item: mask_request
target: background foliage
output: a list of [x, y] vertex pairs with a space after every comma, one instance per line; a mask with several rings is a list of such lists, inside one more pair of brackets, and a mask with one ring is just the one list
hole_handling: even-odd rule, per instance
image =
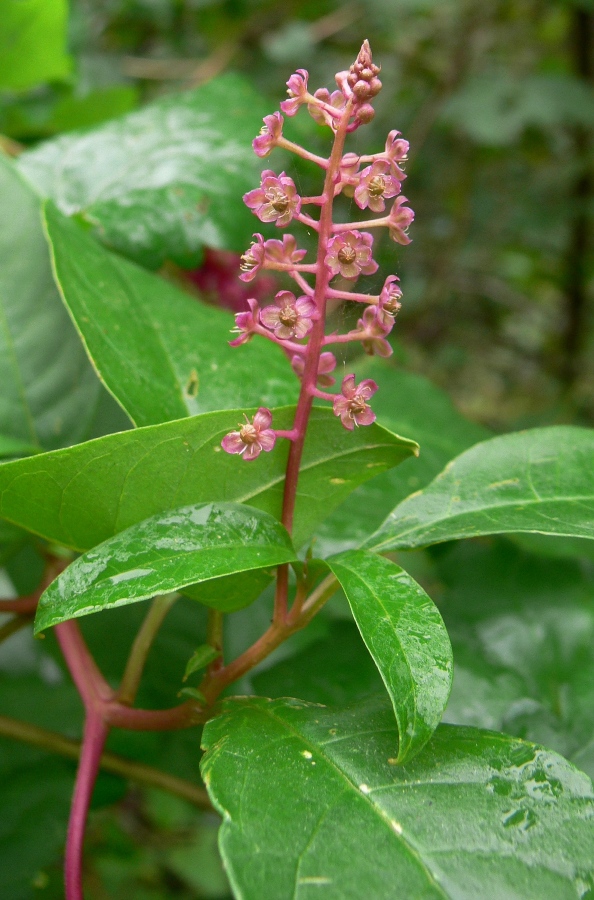
[[[3, 457], [53, 449], [130, 426], [158, 423], [227, 406], [291, 403], [293, 386], [281, 362], [254, 343], [240, 362], [226, 354], [226, 319], [213, 309], [205, 345], [182, 347], [156, 332], [150, 308], [166, 294], [174, 324], [205, 313], [187, 298], [204, 282], [205, 247], [239, 252], [256, 226], [237, 201], [255, 180], [249, 146], [263, 112], [277, 107], [285, 78], [300, 65], [321, 85], [349, 63], [366, 35], [385, 76], [376, 119], [362, 137], [367, 148], [396, 126], [412, 144], [405, 190], [418, 216], [405, 254], [383, 244], [378, 261], [401, 275], [404, 294], [392, 368], [376, 376], [375, 361], [357, 361], [357, 371], [387, 386], [376, 404], [381, 423], [420, 442], [423, 454], [366, 485], [367, 535], [399, 499], [427, 483], [450, 459], [489, 434], [551, 424], [594, 425], [594, 331], [592, 287], [594, 12], [588, 0], [354, 0], [350, 3], [258, 0], [75, 0], [7, 2], [0, 28], [0, 175], [5, 219], [0, 236], [0, 308], [5, 322], [34, 319], [45, 344], [33, 332], [12, 352], [1, 346]], [[428, 551], [397, 551], [395, 558], [420, 581], [438, 606], [454, 643], [455, 685], [446, 716], [449, 722], [496, 729], [545, 744], [594, 774], [594, 565], [587, 542], [515, 535], [441, 544]], [[227, 898], [230, 893], [215, 850], [218, 819], [156, 790], [126, 790], [124, 780], [103, 772], [97, 786], [88, 840], [88, 891], [95, 898]], [[59, 864], [74, 764], [0, 739], [1, 806], [12, 812], [0, 825], [0, 893], [14, 899], [63, 896]], [[308, 630], [290, 641], [241, 687], [269, 697], [296, 696], [311, 702], [353, 703], [384, 690], [343, 597], [338, 596]], [[0, 647], [1, 711], [77, 738], [82, 714], [49, 633], [42, 645], [21, 631]], [[103, 280], [110, 285], [108, 322], [124, 307], [141, 318], [138, 357], [124, 395], [96, 378], [50, 277], [53, 263], [64, 300], [93, 354], [115, 354], [106, 367], [122, 362], [119, 385], [127, 381], [116, 333], [102, 344], [106, 322], [84, 323], [85, 307], [75, 308], [73, 287], [89, 271], [88, 291]], [[198, 640], [188, 632], [198, 607], [185, 599], [172, 609], [152, 651], [140, 699], [146, 705], [169, 705]], [[192, 780], [198, 777], [198, 735], [193, 731], [169, 735], [113, 733], [109, 748]], [[139, 604], [83, 620], [84, 632], [108, 678], [117, 678], [142, 611]], [[39, 574], [39, 556], [18, 528], [1, 523], [1, 552], [19, 594], [33, 589]], [[355, 495], [323, 525], [317, 547], [339, 551], [360, 529], [361, 495]], [[228, 645], [240, 653], [270, 615], [265, 594], [255, 605], [228, 618]], [[198, 135], [205, 113], [222, 156], [218, 179], [192, 162], [205, 156]], [[122, 144], [148, 121], [160, 139], [135, 147], [145, 164], [130, 173]], [[223, 370], [203, 393], [191, 373], [213, 362]], [[151, 363], [172, 382], [161, 398], [150, 394]], [[290, 127], [314, 144], [323, 138], [312, 122], [299, 118]], [[52, 198], [45, 215], [54, 255], [51, 261], [40, 225], [40, 196]], [[223, 397], [227, 371], [246, 366], [234, 375], [246, 395]], [[80, 244], [75, 267], [61, 250], [68, 236]], [[48, 407], [38, 386], [64, 398], [62, 408]], [[308, 171], [294, 164], [290, 173], [307, 193]], [[54, 368], [55, 347], [69, 347], [66, 367]], [[251, 386], [248, 372], [263, 365], [268, 380]], [[210, 288], [211, 299], [230, 306], [237, 300]], [[60, 213], [75, 217], [88, 233], [73, 229]], [[17, 258], [14, 247], [25, 235], [28, 252]], [[76, 468], [75, 451], [59, 451]], [[34, 28], [22, 30], [23, 11]]]

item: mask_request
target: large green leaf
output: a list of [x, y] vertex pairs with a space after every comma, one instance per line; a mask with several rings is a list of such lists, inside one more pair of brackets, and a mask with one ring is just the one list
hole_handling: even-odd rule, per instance
[[221, 852], [235, 893], [246, 900], [324, 897], [333, 899], [371, 897], [377, 900], [468, 900], [485, 895], [491, 900], [543, 900], [576, 900], [594, 886], [594, 795], [590, 780], [557, 754], [504, 735], [464, 727], [440, 726], [426, 748], [405, 767], [394, 764], [398, 738], [392, 709], [386, 702], [367, 702], [342, 710], [333, 710], [295, 700], [251, 698], [227, 702], [223, 714], [205, 726], [203, 774], [211, 797], [224, 819], [220, 835]]
[[406, 572], [389, 560], [363, 550], [352, 550], [330, 558], [326, 561], [343, 588], [362, 636], [381, 674], [393, 704], [400, 737], [397, 759], [402, 762], [416, 754], [429, 739], [440, 721], [451, 689], [453, 669], [452, 650], [446, 629], [439, 612], [429, 596]]
[[77, 213], [94, 226], [95, 234], [107, 245], [151, 268], [158, 268], [166, 258], [188, 267], [198, 264], [202, 245], [241, 251], [246, 248], [256, 220], [241, 202], [241, 195], [255, 186], [261, 166], [252, 153], [251, 141], [259, 129], [266, 110], [258, 95], [242, 77], [227, 73], [194, 90], [165, 96], [137, 111], [110, 121], [90, 131], [67, 134], [46, 142], [20, 156], [19, 168], [44, 196], [52, 198], [67, 216]]
[[39, 201], [10, 162], [0, 154], [0, 192], [3, 210], [0, 223], [0, 430], [4, 436], [40, 448], [51, 449], [78, 441], [83, 437], [92, 417], [100, 386], [60, 299], [52, 278], [48, 253], [41, 229]]
[[201, 303], [162, 279], [105, 250], [88, 234], [60, 214], [53, 204], [47, 204], [46, 225], [52, 248], [56, 276], [63, 298], [91, 358], [103, 382], [137, 425], [155, 424], [210, 410], [258, 404], [269, 406], [295, 402], [299, 383], [282, 352], [269, 342], [257, 338], [246, 347], [232, 348], [228, 345], [233, 319], [229, 313]]
[[[183, 507], [167, 514], [154, 516], [127, 529], [79, 557], [49, 586], [40, 599], [35, 620], [35, 632], [69, 619], [178, 590], [192, 584], [232, 574], [295, 561], [295, 553], [288, 534], [281, 524], [267, 513], [235, 503], [208, 503]], [[231, 611], [222, 598], [220, 609], [225, 612]]]
[[[237, 410], [216, 412], [108, 436], [60, 451], [0, 465], [0, 516], [32, 532], [78, 550], [86, 550], [145, 518], [186, 504], [216, 501], [242, 501], [280, 517], [288, 441], [280, 441], [275, 450], [250, 463], [224, 453], [219, 445], [223, 436], [236, 427], [240, 414]], [[317, 524], [360, 483], [409, 457], [418, 446], [376, 425], [349, 432], [342, 428], [329, 409], [313, 408], [298, 488], [294, 537], [296, 547], [308, 538]], [[293, 408], [274, 411], [274, 426], [283, 429], [292, 426]]]
[[3, 0], [0, 18], [0, 89], [21, 90], [30, 88], [46, 80], [62, 78], [68, 74], [70, 69], [70, 60], [66, 52], [67, 0]]
[[379, 389], [372, 402], [380, 424], [397, 433], [414, 435], [421, 448], [418, 458], [411, 458], [398, 468], [387, 472], [358, 489], [325, 521], [320, 531], [321, 547], [327, 552], [362, 543], [377, 528], [398, 502], [428, 484], [444, 467], [449, 461], [474, 444], [490, 436], [487, 430], [465, 419], [454, 407], [448, 396], [424, 377], [401, 370], [383, 360], [366, 357], [348, 368], [356, 373], [357, 379], [372, 378], [378, 383]]
[[426, 488], [399, 504], [366, 544], [376, 550], [418, 547], [457, 538], [499, 533], [534, 532], [594, 539], [594, 430], [567, 426], [555, 426], [504, 435], [479, 444], [459, 456]]

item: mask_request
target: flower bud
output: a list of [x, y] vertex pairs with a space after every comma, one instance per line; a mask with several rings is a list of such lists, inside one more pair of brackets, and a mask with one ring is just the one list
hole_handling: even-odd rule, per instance
[[363, 104], [357, 111], [357, 121], [362, 124], [367, 124], [371, 122], [375, 116], [375, 112], [373, 108], [370, 104]]

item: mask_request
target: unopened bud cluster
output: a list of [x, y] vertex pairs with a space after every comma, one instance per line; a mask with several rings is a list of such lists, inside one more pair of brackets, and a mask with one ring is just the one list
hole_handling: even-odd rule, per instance
[[[248, 283], [263, 269], [287, 273], [297, 285], [297, 292], [279, 291], [272, 304], [261, 309], [256, 299], [248, 300], [249, 311], [236, 314], [236, 338], [229, 343], [235, 347], [259, 335], [278, 344], [290, 359], [293, 370], [302, 383], [301, 397], [310, 402], [313, 397], [330, 401], [343, 426], [348, 429], [371, 424], [376, 418], [368, 402], [378, 387], [370, 378], [357, 385], [353, 374], [344, 377], [339, 394], [331, 394], [319, 389], [335, 384], [331, 374], [337, 365], [334, 354], [326, 349], [329, 345], [359, 341], [368, 354], [388, 357], [393, 351], [386, 338], [393, 328], [402, 295], [395, 274], [387, 277], [379, 296], [331, 287], [331, 282], [337, 276], [353, 285], [360, 275], [373, 275], [379, 267], [373, 257], [373, 236], [369, 229], [387, 226], [391, 239], [403, 245], [410, 243], [407, 231], [415, 216], [401, 192], [405, 175], [401, 166], [407, 155], [408, 144], [397, 131], [390, 131], [382, 152], [363, 156], [342, 152], [346, 135], [372, 120], [374, 113], [372, 102], [381, 89], [378, 66], [373, 63], [369, 44], [366, 40], [350, 70], [336, 73], [337, 90], [331, 93], [324, 88], [309, 93], [307, 71], [300, 69], [287, 82], [289, 98], [280, 104], [281, 111], [265, 117], [262, 131], [253, 142], [254, 152], [265, 158], [278, 146], [318, 165], [326, 175], [321, 195], [302, 198], [290, 176], [267, 169], [262, 174], [260, 186], [244, 195], [244, 202], [261, 221], [283, 228], [296, 221], [317, 233], [320, 250], [316, 262], [305, 262], [306, 251], [298, 248], [295, 236], [285, 233], [281, 239], [264, 239], [260, 233], [242, 257], [240, 278]], [[222, 446], [227, 452], [241, 454], [244, 460], [254, 460], [262, 450], [271, 451], [278, 436], [294, 440], [302, 438], [297, 428], [287, 432], [273, 429], [271, 411], [261, 406], [255, 416], [223, 439]], [[328, 158], [318, 156], [283, 137], [284, 116], [294, 116], [303, 105], [315, 121], [331, 128], [334, 134], [334, 150]], [[324, 334], [326, 301], [331, 300], [354, 300], [365, 306], [356, 328], [344, 334]], [[342, 192], [353, 198], [358, 208], [380, 216], [360, 222], [333, 223], [332, 206], [335, 197]], [[319, 217], [308, 215], [304, 207], [319, 208]], [[393, 201], [387, 214], [386, 201]]]

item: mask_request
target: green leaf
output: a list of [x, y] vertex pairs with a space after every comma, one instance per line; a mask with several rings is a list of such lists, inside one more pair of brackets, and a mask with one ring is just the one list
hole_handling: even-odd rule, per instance
[[415, 755], [430, 738], [441, 719], [452, 685], [453, 664], [452, 651], [446, 628], [438, 610], [428, 595], [406, 572], [389, 560], [363, 550], [352, 550], [330, 558], [326, 562], [341, 584], [363, 638], [380, 672], [393, 704], [400, 737], [397, 759], [400, 764]]
[[75, 560], [46, 590], [39, 601], [35, 622], [35, 633], [60, 622], [101, 610], [132, 603], [177, 590], [192, 584], [231, 574], [295, 561], [295, 553], [286, 530], [270, 515], [246, 506], [230, 503], [208, 503], [183, 507], [142, 521], [94, 548]]
[[162, 279], [105, 250], [89, 235], [59, 213], [53, 204], [47, 204], [46, 225], [52, 249], [56, 278], [65, 303], [102, 381], [137, 425], [155, 424], [210, 410], [258, 404], [272, 406], [296, 401], [298, 382], [280, 349], [265, 340], [254, 340], [247, 347], [231, 348], [229, 342], [233, 318], [229, 313], [203, 304]]
[[503, 435], [477, 445], [457, 458], [426, 488], [399, 504], [367, 543], [369, 549], [382, 550], [419, 547], [457, 538], [500, 533], [533, 532], [594, 539], [594, 430], [568, 426], [556, 426]]
[[223, 714], [205, 725], [202, 771], [212, 800], [223, 816], [219, 843], [234, 892], [246, 900], [323, 897], [372, 897], [376, 900], [422, 897], [426, 900], [462, 900], [483, 895], [492, 900], [540, 900], [544, 897], [567, 900], [581, 896], [594, 885], [594, 828], [594, 795], [590, 780], [557, 754], [508, 736], [469, 728], [441, 725], [426, 748], [404, 767], [394, 764], [398, 737], [391, 706], [384, 702], [366, 702], [340, 711], [284, 699], [249, 698], [226, 702]]
[[100, 386], [55, 288], [51, 272], [48, 253], [41, 229], [39, 201], [8, 159], [0, 155], [0, 193], [3, 203], [3, 214], [0, 220], [0, 389], [0, 431], [4, 436], [38, 448], [53, 449], [82, 439], [92, 418]]
[[[68, 449], [0, 465], [0, 516], [54, 542], [84, 551], [145, 518], [188, 504], [215, 501], [245, 502], [280, 518], [288, 442], [281, 440], [275, 450], [250, 463], [221, 451], [220, 442], [224, 435], [236, 427], [241, 414], [236, 410], [208, 414], [107, 436]], [[308, 538], [317, 524], [360, 483], [413, 454], [418, 445], [375, 425], [347, 432], [328, 409], [313, 408], [297, 493], [294, 541], [297, 547]], [[274, 427], [290, 429], [295, 409], [274, 410]]]
[[357, 489], [324, 523], [320, 532], [321, 546], [325, 553], [362, 543], [369, 535], [373, 533], [398, 502], [428, 484], [450, 460], [474, 444], [491, 436], [487, 430], [465, 419], [454, 407], [448, 396], [424, 377], [398, 369], [385, 361], [366, 357], [364, 361], [358, 361], [352, 368], [358, 379], [369, 378], [376, 380], [380, 388], [373, 401], [378, 423], [396, 433], [414, 435], [421, 448], [420, 454]]
[[252, 152], [251, 141], [258, 132], [266, 109], [258, 94], [239, 75], [225, 74], [192, 91], [174, 93], [90, 131], [62, 135], [22, 154], [17, 165], [43, 196], [52, 198], [66, 215], [80, 214], [102, 242], [150, 268], [157, 268], [168, 258], [187, 268], [198, 265], [202, 245], [244, 251], [257, 224], [253, 214], [242, 205], [241, 196], [256, 185], [261, 166]]
[[0, 22], [0, 89], [25, 90], [47, 80], [64, 78], [70, 72], [71, 62], [66, 52], [67, 0], [3, 0]]
[[221, 655], [220, 651], [208, 644], [204, 644], [196, 649], [186, 666], [184, 676], [182, 680], [185, 682], [190, 675], [205, 668]]

